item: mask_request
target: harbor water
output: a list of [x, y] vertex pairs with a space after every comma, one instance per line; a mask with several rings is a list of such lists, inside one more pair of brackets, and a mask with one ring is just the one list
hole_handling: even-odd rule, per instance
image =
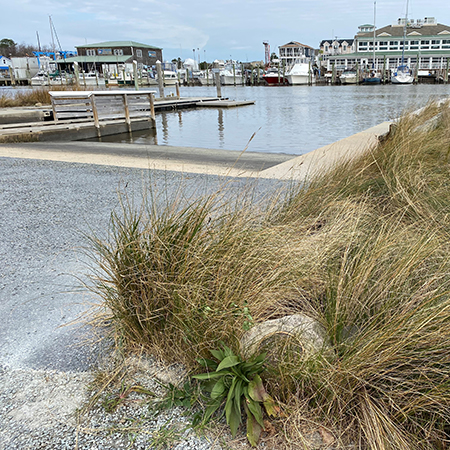
[[[359, 132], [385, 121], [396, 119], [405, 111], [420, 108], [430, 100], [444, 98], [450, 96], [450, 85], [424, 85], [332, 86], [302, 86], [264, 87], [222, 86], [222, 97], [239, 100], [255, 100], [255, 104], [236, 108], [198, 108], [194, 110], [182, 110], [158, 113], [156, 118], [157, 126], [156, 131], [133, 132], [132, 136], [127, 134], [104, 137], [101, 141], [124, 142], [234, 150], [243, 151], [248, 145], [248, 151], [284, 153], [297, 155], [303, 154]], [[217, 90], [213, 87], [181, 87], [181, 97], [215, 96]], [[174, 89], [166, 88], [165, 92], [168, 96]]]

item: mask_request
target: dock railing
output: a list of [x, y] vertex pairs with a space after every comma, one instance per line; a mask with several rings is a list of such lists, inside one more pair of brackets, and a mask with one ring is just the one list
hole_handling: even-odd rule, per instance
[[62, 120], [93, 120], [99, 138], [101, 134], [100, 126], [102, 121], [106, 121], [117, 120], [121, 122], [125, 122], [130, 133], [132, 128], [131, 124], [133, 119], [148, 119], [150, 123], [150, 127], [154, 126], [155, 120], [154, 97], [155, 91], [145, 90], [135, 91], [112, 90], [108, 91], [50, 91], [53, 114], [55, 122]]

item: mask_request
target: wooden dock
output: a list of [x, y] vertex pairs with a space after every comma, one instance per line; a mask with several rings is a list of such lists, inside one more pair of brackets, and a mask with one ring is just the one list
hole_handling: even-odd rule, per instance
[[0, 142], [6, 142], [80, 140], [147, 129], [155, 128], [155, 116], [156, 112], [182, 109], [186, 108], [213, 107], [219, 108], [240, 106], [254, 104], [254, 101], [235, 101], [213, 97], [192, 97], [187, 98], [169, 97], [154, 99], [155, 91], [145, 90], [136, 91], [114, 90], [110, 91], [51, 91], [52, 107], [48, 109], [52, 120], [24, 123], [10, 123], [0, 124]]

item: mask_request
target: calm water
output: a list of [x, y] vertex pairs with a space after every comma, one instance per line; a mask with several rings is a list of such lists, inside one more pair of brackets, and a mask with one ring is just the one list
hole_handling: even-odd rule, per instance
[[[377, 86], [310, 86], [276, 87], [222, 87], [222, 95], [231, 99], [257, 101], [254, 105], [226, 109], [204, 108], [158, 113], [156, 118], [157, 126], [156, 136], [150, 132], [133, 133], [133, 143], [168, 145], [237, 150], [243, 150], [254, 133], [256, 134], [249, 144], [248, 150], [260, 152], [279, 152], [293, 154], [302, 154], [369, 128], [387, 120], [395, 119], [407, 108], [419, 108], [431, 99], [441, 98], [450, 95], [450, 85], [409, 85], [403, 86], [381, 85]], [[216, 96], [216, 90], [212, 87], [181, 87], [181, 96]], [[131, 142], [128, 135], [110, 137], [115, 142]]]
[[[236, 87], [222, 86], [222, 95], [231, 99], [257, 101], [254, 105], [226, 109], [204, 108], [158, 113], [156, 119], [157, 131], [134, 132], [131, 139], [135, 143], [240, 150], [244, 149], [252, 135], [256, 133], [248, 147], [248, 151], [302, 154], [369, 128], [384, 121], [395, 119], [407, 108], [419, 108], [431, 99], [442, 98], [450, 95], [450, 85], [405, 85], [353, 86]], [[212, 87], [181, 87], [181, 96], [216, 96], [216, 89]], [[128, 134], [104, 137], [101, 141], [124, 142], [131, 142]], [[175, 90], [166, 88], [166, 96]]]

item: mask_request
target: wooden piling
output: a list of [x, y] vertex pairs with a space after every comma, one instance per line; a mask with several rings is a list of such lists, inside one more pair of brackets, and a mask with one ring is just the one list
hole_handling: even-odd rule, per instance
[[163, 74], [160, 61], [156, 61], [156, 65], [158, 81], [159, 91], [160, 98], [164, 98], [164, 83]]
[[444, 76], [444, 83], [447, 84], [448, 84], [449, 72], [449, 64], [450, 58], [447, 58], [447, 62]]
[[136, 91], [139, 90], [138, 80], [137, 67], [137, 61], [135, 60], [133, 60], [133, 76], [135, 89]]
[[217, 93], [217, 97], [220, 98], [222, 98], [221, 87], [220, 79], [220, 75], [219, 71], [216, 71], [214, 75], [215, 75], [215, 81]]
[[177, 82], [175, 83], [176, 91], [176, 96], [179, 100], [180, 98], [180, 93], [179, 82]]
[[74, 69], [75, 85], [78, 90], [79, 87], [79, 67], [78, 62], [74, 62]]

